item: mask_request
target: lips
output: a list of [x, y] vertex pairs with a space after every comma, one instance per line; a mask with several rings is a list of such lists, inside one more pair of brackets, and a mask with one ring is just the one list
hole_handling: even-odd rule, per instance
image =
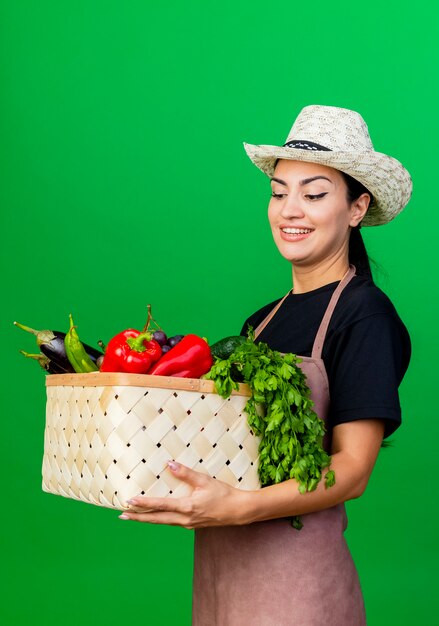
[[308, 238], [314, 231], [314, 229], [303, 227], [280, 226], [280, 238], [286, 242], [298, 242]]
[[280, 229], [282, 230], [281, 231], [287, 234], [297, 235], [302, 234], [306, 234], [311, 233], [313, 229], [305, 228], [300, 228], [284, 227]]

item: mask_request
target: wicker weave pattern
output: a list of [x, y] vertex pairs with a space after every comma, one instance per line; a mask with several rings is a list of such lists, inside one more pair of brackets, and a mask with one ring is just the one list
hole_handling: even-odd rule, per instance
[[248, 427], [246, 415], [243, 410], [248, 397], [237, 394], [225, 400], [214, 393], [132, 386], [60, 386], [47, 386], [47, 402], [43, 465], [43, 490], [49, 492], [107, 507], [122, 510], [128, 498], [141, 494], [163, 497], [179, 497], [188, 494], [191, 489], [172, 475], [166, 464], [169, 459], [174, 459], [190, 467], [242, 489], [255, 489], [260, 486], [257, 471], [259, 437], [255, 437]]

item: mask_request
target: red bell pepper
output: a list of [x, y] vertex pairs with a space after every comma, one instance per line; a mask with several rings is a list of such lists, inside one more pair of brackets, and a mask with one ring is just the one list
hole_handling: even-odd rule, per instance
[[100, 372], [124, 372], [142, 374], [146, 374], [151, 367], [160, 357], [162, 353], [161, 347], [156, 341], [152, 339], [152, 333], [148, 332], [144, 332], [134, 329], [127, 329], [113, 337], [109, 342], [106, 348], [102, 364], [100, 368]]
[[214, 361], [208, 344], [206, 340], [193, 334], [189, 334], [184, 336], [182, 340], [169, 351], [161, 357], [148, 373], [156, 375], [195, 378], [199, 378], [210, 370]]

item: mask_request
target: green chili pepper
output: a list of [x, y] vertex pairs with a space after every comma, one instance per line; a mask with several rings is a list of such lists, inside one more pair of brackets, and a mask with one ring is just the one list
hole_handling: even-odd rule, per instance
[[70, 321], [70, 328], [66, 335], [64, 340], [67, 356], [76, 373], [86, 373], [96, 371], [98, 371], [98, 368], [87, 353], [84, 346], [80, 340], [73, 321], [71, 313], [69, 317]]

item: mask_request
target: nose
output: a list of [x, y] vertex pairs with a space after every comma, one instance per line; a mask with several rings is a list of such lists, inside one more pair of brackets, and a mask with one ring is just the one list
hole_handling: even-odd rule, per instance
[[290, 193], [285, 198], [281, 208], [281, 216], [285, 219], [299, 218], [303, 218], [304, 214], [303, 210], [300, 205], [300, 202], [296, 196], [292, 193]]

